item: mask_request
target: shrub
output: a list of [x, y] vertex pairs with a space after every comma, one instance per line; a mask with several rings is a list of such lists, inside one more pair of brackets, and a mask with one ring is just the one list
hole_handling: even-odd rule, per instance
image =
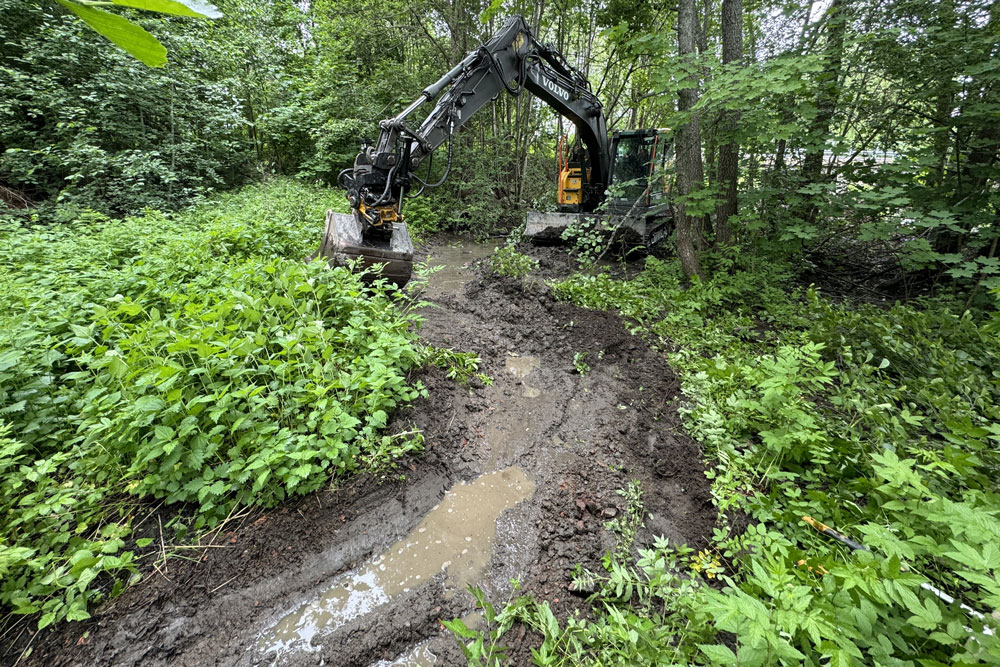
[[425, 354], [411, 328], [416, 317], [396, 307], [398, 291], [365, 284], [350, 270], [301, 261], [318, 240], [328, 193], [281, 181], [222, 198], [216, 203], [171, 216], [155, 212], [118, 222], [96, 215], [73, 226], [10, 231], [0, 246], [0, 263], [14, 268], [0, 280], [0, 429], [0, 604], [17, 615], [41, 612], [40, 627], [62, 618], [86, 619], [88, 604], [100, 596], [93, 579], [104, 571], [120, 578], [111, 592], [118, 592], [135, 568], [135, 550], [123, 551], [137, 504], [148, 498], [184, 504], [194, 530], [214, 526], [238, 504], [272, 506], [292, 495], [315, 491], [331, 478], [365, 467], [385, 467], [394, 458], [421, 445], [420, 437], [381, 435], [392, 411], [424, 390], [407, 382], [406, 371], [423, 363]]
[[[517, 617], [544, 635], [537, 664], [873, 664], [888, 665], [997, 663], [1000, 653], [992, 611], [1000, 605], [1000, 523], [1000, 496], [995, 473], [1000, 466], [1000, 386], [994, 369], [1000, 350], [995, 313], [966, 312], [942, 299], [887, 309], [826, 301], [817, 291], [792, 289], [781, 265], [742, 271], [726, 258], [712, 257], [722, 271], [683, 290], [675, 266], [653, 260], [635, 281], [577, 276], [554, 286], [557, 293], [583, 306], [619, 310], [654, 344], [668, 349], [686, 394], [682, 412], [688, 432], [703, 443], [720, 517], [710, 547], [699, 554], [658, 543], [635, 558], [619, 550], [605, 558], [606, 576], [590, 575], [598, 584], [592, 620], [571, 619], [560, 628], [546, 606], [521, 598], [497, 616], [508, 626]], [[839, 528], [872, 550], [856, 552], [810, 528], [801, 518], [808, 515]], [[736, 511], [751, 521], [746, 531], [734, 531], [728, 518]], [[952, 604], [934, 590], [957, 599]]]
[[517, 251], [508, 244], [497, 249], [489, 259], [489, 265], [492, 270], [499, 275], [519, 279], [523, 278], [538, 267], [537, 261]]

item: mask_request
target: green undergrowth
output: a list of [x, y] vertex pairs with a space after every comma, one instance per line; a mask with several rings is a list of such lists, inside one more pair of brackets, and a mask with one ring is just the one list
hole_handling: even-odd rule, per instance
[[419, 320], [395, 289], [367, 286], [352, 272], [302, 260], [319, 243], [324, 211], [340, 194], [286, 181], [251, 187], [188, 211], [167, 215], [153, 211], [120, 221], [89, 213], [68, 226], [0, 227], [0, 446], [0, 614], [37, 614], [39, 628], [61, 619], [85, 619], [92, 604], [134, 578], [150, 539], [137, 539], [132, 527], [160, 501], [178, 507], [177, 531], [198, 533], [217, 525], [239, 505], [273, 506], [291, 496], [315, 491], [334, 478], [356, 471], [386, 469], [396, 457], [422, 447], [419, 433], [383, 434], [391, 411], [426, 391], [407, 380], [407, 371], [423, 364], [429, 353], [417, 340], [411, 325]]
[[[586, 573], [594, 587], [592, 619], [572, 618], [560, 626], [544, 602], [516, 599], [504, 621], [522, 620], [544, 637], [533, 659], [540, 665], [617, 664], [860, 665], [958, 665], [1000, 663], [1000, 645], [995, 634], [1000, 604], [1000, 494], [1000, 407], [1000, 316], [995, 312], [967, 312], [943, 298], [887, 308], [829, 301], [816, 289], [795, 288], [783, 263], [753, 265], [715, 256], [710, 279], [685, 288], [676, 265], [649, 259], [645, 271], [629, 282], [580, 274], [553, 286], [558, 295], [581, 306], [618, 311], [651, 343], [665, 351], [682, 381], [685, 400], [681, 410], [688, 432], [702, 444], [720, 517], [708, 548], [699, 553], [661, 541], [635, 554], [616, 552], [605, 557], [605, 573]], [[865, 544], [871, 551], [854, 551], [808, 526], [801, 517], [810, 516]], [[931, 586], [957, 599], [950, 604], [933, 593]], [[484, 645], [503, 644], [503, 632], [497, 632]]]

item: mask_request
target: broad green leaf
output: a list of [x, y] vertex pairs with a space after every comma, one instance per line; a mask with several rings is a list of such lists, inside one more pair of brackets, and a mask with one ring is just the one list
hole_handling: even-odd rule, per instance
[[141, 27], [120, 16], [102, 10], [84, 6], [68, 0], [56, 0], [61, 4], [74, 13], [97, 32], [148, 66], [153, 67], [161, 67], [167, 63], [166, 50], [155, 37]]
[[21, 351], [14, 349], [9, 349], [0, 354], [0, 371], [3, 371], [13, 367], [18, 363], [21, 358], [23, 353]]
[[51, 611], [42, 615], [39, 621], [37, 626], [38, 630], [44, 629], [46, 627], [56, 620], [56, 613]]
[[174, 15], [213, 19], [220, 18], [223, 14], [213, 4], [199, 0], [111, 0], [116, 5], [125, 6], [150, 11]]
[[147, 412], [155, 412], [161, 410], [165, 405], [163, 400], [155, 396], [146, 395], [139, 398], [135, 401], [134, 406], [137, 410]]
[[71, 621], [80, 621], [89, 619], [91, 616], [86, 609], [86, 603], [82, 597], [67, 611], [66, 620]]
[[699, 644], [699, 649], [708, 657], [712, 664], [722, 664], [724, 665], [737, 663], [737, 657], [730, 648], [723, 645], [711, 645]]
[[458, 636], [464, 638], [468, 638], [470, 639], [478, 636], [479, 632], [468, 628], [464, 622], [460, 619], [456, 618], [457, 619], [443, 621], [441, 622], [443, 626]]

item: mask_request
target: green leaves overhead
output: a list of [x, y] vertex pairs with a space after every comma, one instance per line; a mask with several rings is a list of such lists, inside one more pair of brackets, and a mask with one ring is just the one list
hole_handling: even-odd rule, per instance
[[97, 32], [148, 66], [153, 67], [161, 67], [167, 63], [167, 50], [153, 35], [140, 26], [120, 16], [98, 9], [67, 0], [56, 0], [62, 5], [71, 11]]
[[71, 11], [97, 32], [148, 66], [153, 67], [161, 67], [167, 63], [167, 52], [165, 47], [151, 34], [140, 26], [121, 16], [104, 11], [96, 6], [110, 4], [166, 14], [199, 18], [218, 18], [223, 15], [214, 5], [200, 0], [112, 0], [108, 2], [91, 2], [87, 0], [56, 0], [62, 5]]
[[213, 4], [199, 0], [112, 0], [114, 5], [122, 6], [173, 15], [213, 19], [220, 18], [223, 14]]

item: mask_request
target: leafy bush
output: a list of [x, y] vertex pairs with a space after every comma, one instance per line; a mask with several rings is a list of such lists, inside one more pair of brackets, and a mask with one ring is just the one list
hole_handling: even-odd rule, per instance
[[511, 245], [506, 245], [497, 249], [489, 259], [489, 266], [498, 275], [520, 279], [526, 276], [538, 267], [538, 262], [526, 255], [517, 251]]
[[0, 262], [14, 269], [0, 279], [0, 426], [0, 604], [17, 615], [40, 612], [41, 627], [61, 618], [86, 619], [88, 603], [100, 596], [92, 582], [99, 573], [134, 573], [135, 551], [123, 551], [137, 501], [152, 498], [188, 505], [195, 530], [217, 524], [238, 504], [272, 506], [289, 496], [314, 491], [331, 478], [364, 467], [382, 467], [421, 444], [420, 437], [380, 435], [393, 409], [424, 391], [406, 381], [406, 371], [423, 363], [425, 355], [410, 327], [416, 318], [396, 307], [397, 291], [368, 287], [350, 270], [301, 261], [317, 242], [329, 193], [282, 181], [223, 198], [217, 203], [169, 217], [156, 212], [118, 222], [96, 215], [71, 226], [9, 231], [0, 244]]
[[[554, 286], [557, 292], [581, 305], [618, 310], [655, 344], [665, 347], [684, 384], [686, 429], [704, 445], [720, 515], [710, 548], [697, 555], [659, 543], [635, 560], [628, 554], [610, 554], [593, 601], [594, 620], [572, 619], [561, 629], [541, 606], [527, 600], [510, 609], [544, 636], [536, 664], [835, 664], [924, 665], [997, 663], [1000, 654], [992, 610], [1000, 606], [1000, 522], [996, 471], [1000, 465], [1000, 383], [994, 370], [1000, 347], [995, 331], [996, 313], [969, 313], [942, 300], [886, 309], [828, 302], [815, 290], [789, 289], [781, 264], [742, 272], [730, 259], [714, 257], [717, 271], [711, 279], [682, 290], [676, 267], [650, 259], [645, 272], [629, 283], [598, 276], [577, 276]], [[809, 514], [863, 542], [871, 551], [856, 552], [812, 530], [801, 518]], [[735, 512], [751, 519], [746, 531], [734, 530], [729, 519]], [[965, 609], [934, 594], [931, 586], [969, 606]], [[721, 590], [706, 584], [711, 577], [722, 581]]]
[[[245, 115], [224, 73], [230, 61], [244, 63], [245, 53], [236, 54], [206, 39], [213, 28], [208, 21], [184, 21], [147, 14], [138, 19], [161, 39], [179, 66], [160, 69], [149, 68], [113, 46], [70, 13], [48, 3], [0, 0], [0, 10], [7, 19], [5, 37], [0, 47], [0, 83], [5, 93], [0, 101], [0, 181], [36, 200], [69, 208], [70, 213], [89, 207], [107, 212], [136, 213], [147, 207], [176, 209], [196, 197], [243, 181], [251, 170], [253, 144], [247, 140]], [[53, 221], [46, 212], [40, 222]]]

